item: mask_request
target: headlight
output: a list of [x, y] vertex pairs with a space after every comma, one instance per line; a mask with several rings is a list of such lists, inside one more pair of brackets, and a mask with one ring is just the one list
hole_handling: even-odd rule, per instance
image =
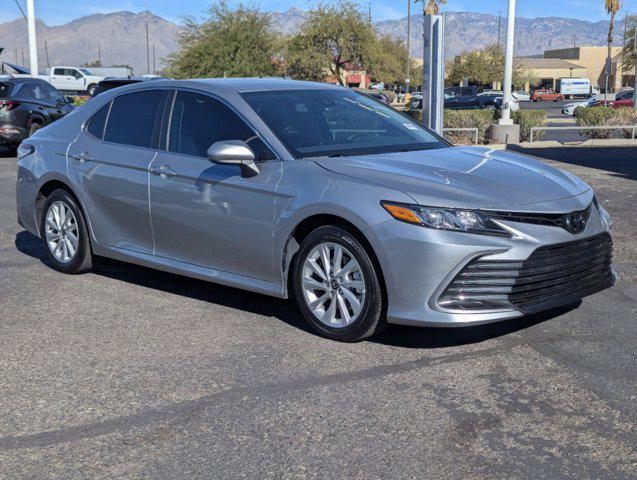
[[19, 160], [31, 154], [35, 151], [35, 147], [33, 145], [29, 144], [21, 143], [17, 149], [17, 159]]
[[485, 214], [475, 210], [451, 209], [447, 208], [429, 207], [382, 201], [381, 205], [391, 216], [400, 221], [438, 230], [443, 230], [511, 237], [510, 233], [495, 222]]

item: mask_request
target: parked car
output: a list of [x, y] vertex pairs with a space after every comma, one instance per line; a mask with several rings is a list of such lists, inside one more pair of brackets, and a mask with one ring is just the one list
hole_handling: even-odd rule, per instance
[[73, 110], [73, 99], [64, 97], [60, 92], [44, 80], [29, 78], [0, 77], [0, 144], [13, 149], [17, 148], [20, 142], [34, 134], [39, 129], [61, 118]]
[[146, 76], [136, 77], [110, 77], [103, 80], [99, 82], [90, 97], [94, 97], [106, 91], [123, 86], [147, 81], [166, 79], [166, 77], [157, 76], [151, 75]]
[[40, 75], [40, 78], [44, 79], [59, 90], [71, 92], [85, 93], [92, 95], [98, 83], [105, 79], [104, 77], [96, 76], [91, 73], [89, 69], [83, 68], [60, 66], [55, 66], [50, 69], [49, 75]]
[[615, 100], [608, 102], [608, 105], [614, 108], [627, 107], [634, 107], [634, 90], [626, 90], [616, 95]]
[[570, 116], [574, 116], [575, 110], [579, 107], [587, 108], [590, 107], [595, 106], [600, 103], [595, 96], [592, 96], [586, 100], [582, 101], [565, 104], [562, 109], [562, 114]]
[[375, 99], [380, 101], [385, 104], [388, 105], [391, 103], [386, 95], [380, 92], [366, 92], [365, 94]]
[[[512, 112], [514, 112], [520, 110], [520, 108], [519, 101], [513, 97], [511, 99], [510, 105], [509, 105]], [[500, 96], [496, 98], [495, 104], [495, 108], [498, 109], [502, 109], [503, 96]]]
[[476, 147], [455, 147], [407, 116], [352, 90], [324, 84], [277, 79], [219, 79], [213, 80], [145, 82], [104, 92], [72, 114], [23, 142], [18, 153], [17, 209], [20, 225], [41, 238], [48, 265], [64, 273], [90, 272], [95, 254], [282, 298], [294, 296], [305, 319], [318, 333], [340, 341], [357, 341], [379, 332], [387, 323], [445, 326], [475, 325], [514, 318], [573, 302], [612, 285], [610, 219], [589, 185], [575, 177], [525, 155]]
[[512, 92], [513, 99], [514, 98], [519, 102], [530, 102], [531, 98], [530, 93], [523, 91], [516, 91]]
[[533, 102], [550, 101], [556, 102], [560, 101], [564, 101], [564, 96], [556, 92], [552, 89], [540, 89], [534, 90], [531, 94], [531, 99]]

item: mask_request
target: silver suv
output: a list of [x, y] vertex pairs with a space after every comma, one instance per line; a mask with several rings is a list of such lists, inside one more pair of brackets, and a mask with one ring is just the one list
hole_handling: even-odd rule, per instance
[[321, 334], [341, 341], [357, 341], [377, 333], [388, 323], [437, 326], [462, 326], [504, 320], [577, 301], [612, 285], [610, 218], [595, 199], [593, 190], [578, 178], [525, 156], [483, 148], [456, 147], [384, 104], [352, 90], [327, 85], [278, 79], [222, 79], [189, 81], [161, 80], [118, 88], [99, 95], [67, 117], [43, 129], [20, 146], [17, 188], [19, 224], [41, 238], [52, 268], [68, 273], [89, 272], [96, 254], [282, 298], [294, 296], [306, 320]]

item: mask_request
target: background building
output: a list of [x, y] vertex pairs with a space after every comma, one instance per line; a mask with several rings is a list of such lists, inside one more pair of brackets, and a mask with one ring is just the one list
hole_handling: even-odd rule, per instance
[[[530, 72], [537, 78], [537, 85], [526, 85], [531, 88], [539, 86], [555, 88], [557, 80], [561, 78], [576, 77], [590, 78], [593, 85], [598, 85], [603, 92], [605, 88], [605, 64], [607, 56], [607, 47], [593, 46], [582, 46], [570, 48], [550, 50], [545, 51], [543, 57], [520, 57], [516, 59], [517, 63], [521, 68]], [[634, 87], [634, 71], [624, 72], [622, 66], [621, 47], [612, 47], [612, 61], [611, 74], [609, 78], [609, 93], [615, 92], [624, 87]]]

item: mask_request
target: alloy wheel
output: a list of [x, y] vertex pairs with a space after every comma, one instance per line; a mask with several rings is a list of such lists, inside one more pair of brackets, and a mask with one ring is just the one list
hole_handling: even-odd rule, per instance
[[69, 206], [64, 201], [56, 201], [50, 205], [46, 213], [45, 228], [45, 233], [48, 247], [55, 259], [62, 263], [66, 264], [72, 261], [76, 255], [79, 245], [78, 225], [74, 214]]
[[366, 285], [361, 266], [350, 251], [345, 247], [339, 244], [331, 242], [324, 242], [314, 246], [305, 259], [302, 270], [302, 289], [305, 302], [312, 314], [323, 324], [332, 328], [344, 328], [355, 322], [359, 318], [365, 301], [366, 291]]

